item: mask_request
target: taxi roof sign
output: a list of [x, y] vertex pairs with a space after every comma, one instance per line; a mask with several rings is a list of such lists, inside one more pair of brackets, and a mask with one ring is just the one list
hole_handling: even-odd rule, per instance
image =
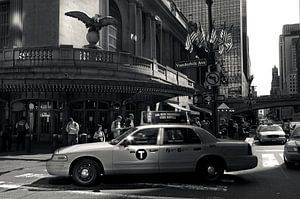
[[189, 121], [188, 112], [184, 111], [177, 112], [171, 111], [142, 111], [141, 118], [141, 125], [152, 124], [176, 124], [187, 124], [191, 123]]

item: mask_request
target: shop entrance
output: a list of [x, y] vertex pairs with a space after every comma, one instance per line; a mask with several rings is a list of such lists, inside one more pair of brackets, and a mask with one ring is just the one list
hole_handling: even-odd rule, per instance
[[13, 125], [17, 123], [21, 118], [23, 116], [25, 116], [28, 123], [30, 127], [30, 132], [33, 136], [33, 140], [39, 142], [52, 142], [52, 136], [54, 133], [58, 134], [62, 133], [62, 112], [63, 106], [62, 108], [62, 103], [55, 101], [37, 101], [31, 100], [29, 101], [19, 101], [12, 104], [12, 119]]

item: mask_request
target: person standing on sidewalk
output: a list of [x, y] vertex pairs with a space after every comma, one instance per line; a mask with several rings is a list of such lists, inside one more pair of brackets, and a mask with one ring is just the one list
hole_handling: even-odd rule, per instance
[[29, 127], [29, 126], [25, 119], [24, 115], [19, 122], [18, 120], [17, 124], [16, 122], [17, 139], [17, 151], [21, 148], [24, 152], [25, 148], [25, 138], [27, 131], [28, 133]]
[[122, 128], [123, 129], [121, 124], [122, 118], [122, 116], [118, 115], [120, 116], [117, 116], [116, 120], [113, 121], [111, 125], [111, 132], [113, 136], [113, 138], [114, 138], [118, 137], [121, 133]]
[[12, 138], [12, 134], [13, 130], [11, 125], [10, 124], [8, 119], [6, 119], [3, 129], [3, 151], [11, 151]]
[[69, 117], [69, 122], [68, 122], [66, 127], [66, 131], [68, 134], [68, 145], [73, 145], [78, 143], [78, 139], [79, 125], [77, 122], [76, 123], [72, 117], [70, 119]]

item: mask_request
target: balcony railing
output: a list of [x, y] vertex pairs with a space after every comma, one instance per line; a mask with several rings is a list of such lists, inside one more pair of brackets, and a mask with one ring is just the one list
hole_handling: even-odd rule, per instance
[[2, 71], [6, 69], [13, 68], [40, 67], [51, 68], [63, 66], [64, 67], [69, 67], [97, 69], [102, 68], [106, 70], [114, 70], [142, 75], [145, 75], [157, 80], [162, 80], [168, 83], [190, 88], [194, 88], [194, 82], [185, 75], [169, 67], [160, 64], [153, 60], [142, 57], [137, 57], [125, 52], [116, 52], [92, 49], [83, 49], [73, 48], [73, 46], [63, 45], [57, 47], [39, 47], [25, 48], [3, 49], [0, 53], [0, 68]]

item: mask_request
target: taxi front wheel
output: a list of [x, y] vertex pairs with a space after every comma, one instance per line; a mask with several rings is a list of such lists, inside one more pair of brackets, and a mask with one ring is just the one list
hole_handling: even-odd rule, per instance
[[74, 166], [72, 172], [72, 177], [76, 184], [84, 186], [91, 185], [93, 185], [96, 181], [98, 177], [98, 175], [97, 170], [98, 166], [96, 162], [90, 159], [82, 159], [78, 161], [77, 161]]
[[204, 161], [199, 162], [197, 167], [197, 171], [201, 178], [208, 181], [213, 181], [217, 180], [223, 175], [224, 171], [224, 167], [223, 167], [221, 162], [213, 159], [208, 159]]

